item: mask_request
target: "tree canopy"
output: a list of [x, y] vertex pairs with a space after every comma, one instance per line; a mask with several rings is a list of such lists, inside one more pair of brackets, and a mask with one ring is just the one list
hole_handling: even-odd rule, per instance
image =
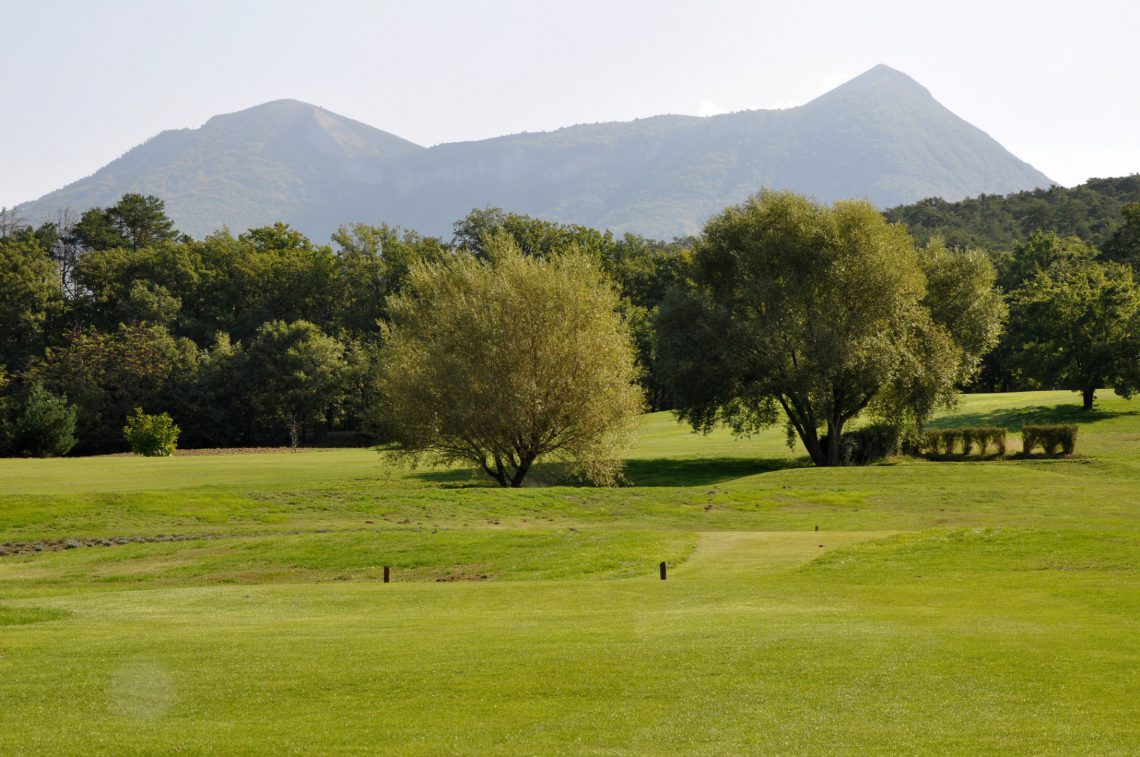
[[[709, 221], [696, 246], [693, 286], [675, 293], [663, 308], [658, 323], [660, 360], [680, 417], [702, 431], [724, 422], [740, 433], [776, 422], [783, 415], [817, 465], [837, 465], [843, 425], [869, 408], [891, 418], [923, 420], [938, 406], [952, 402], [955, 385], [972, 371], [980, 353], [992, 346], [1002, 315], [992, 292], [992, 272], [982, 256], [955, 258], [943, 249], [931, 250], [925, 265], [904, 227], [889, 224], [866, 202], [840, 202], [828, 208], [791, 193], [765, 192], [726, 210]], [[930, 281], [931, 290], [949, 298], [934, 309], [926, 298]], [[957, 323], [966, 335], [959, 341], [938, 318]]]
[[523, 255], [512, 236], [499, 234], [485, 240], [485, 254], [478, 258], [465, 252], [447, 261], [413, 266], [404, 292], [388, 299], [391, 322], [385, 326], [379, 382], [388, 422], [406, 453], [474, 464], [502, 486], [520, 487], [535, 461], [544, 458], [566, 462], [576, 472], [601, 483], [614, 480], [619, 471], [617, 455], [643, 406], [630, 334], [617, 312], [618, 298], [593, 259], [574, 248], [554, 251], [545, 259]]
[[1121, 396], [1130, 397], [1140, 386], [1140, 288], [1136, 287], [1130, 266], [1088, 258], [1061, 257], [1013, 293], [1009, 338], [1014, 348], [1012, 366], [1038, 385], [1069, 389], [1081, 392], [1083, 409], [1092, 410], [1097, 389], [1111, 385]]

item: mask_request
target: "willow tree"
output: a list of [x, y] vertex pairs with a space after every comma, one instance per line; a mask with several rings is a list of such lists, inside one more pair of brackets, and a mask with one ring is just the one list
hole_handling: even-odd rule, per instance
[[542, 458], [565, 462], [574, 470], [598, 483], [613, 482], [620, 469], [616, 454], [629, 435], [643, 404], [629, 332], [618, 314], [618, 297], [595, 262], [571, 248], [542, 259], [524, 256], [511, 238], [500, 234], [491, 240], [484, 260], [463, 253], [449, 260], [413, 266], [403, 293], [388, 299], [390, 322], [382, 326], [384, 343], [380, 358], [379, 393], [383, 399], [385, 420], [406, 453], [416, 457], [424, 455], [446, 462], [466, 461], [486, 473], [502, 486], [520, 487], [533, 464]]
[[702, 431], [723, 423], [743, 433], [787, 419], [790, 440], [797, 435], [816, 465], [840, 464], [840, 440], [845, 424], [867, 410], [897, 421], [923, 421], [936, 407], [953, 402], [956, 384], [976, 370], [979, 355], [991, 348], [999, 335], [1005, 308], [993, 287], [994, 273], [983, 255], [950, 252], [939, 244], [920, 252], [902, 226], [889, 224], [866, 202], [840, 202], [828, 208], [791, 193], [764, 192], [708, 221], [694, 253], [693, 285], [673, 293], [659, 316], [658, 370], [666, 377], [680, 417]]

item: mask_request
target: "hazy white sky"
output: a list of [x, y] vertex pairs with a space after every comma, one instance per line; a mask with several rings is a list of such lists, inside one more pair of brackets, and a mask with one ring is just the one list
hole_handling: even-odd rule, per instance
[[671, 1], [545, 0], [319, 0], [101, 0], [1, 0], [3, 100], [0, 121], [0, 207], [30, 200], [92, 172], [163, 129], [200, 126], [208, 117], [280, 98], [302, 99], [425, 145], [667, 113], [702, 114], [800, 104], [880, 62], [905, 72], [930, 89], [936, 99], [1060, 183], [1140, 172], [1140, 1], [835, 2], [739, 0]]

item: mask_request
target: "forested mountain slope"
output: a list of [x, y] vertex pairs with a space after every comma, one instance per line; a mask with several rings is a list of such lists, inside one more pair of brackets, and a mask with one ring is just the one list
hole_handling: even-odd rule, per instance
[[1094, 179], [1072, 188], [1054, 187], [1002, 195], [984, 195], [955, 202], [934, 198], [892, 208], [886, 212], [888, 220], [905, 222], [913, 235], [923, 241], [938, 235], [954, 246], [1007, 249], [1036, 230], [1052, 231], [1065, 236], [1074, 235], [1100, 248], [1121, 224], [1124, 205], [1140, 201], [1140, 173], [1125, 177]]

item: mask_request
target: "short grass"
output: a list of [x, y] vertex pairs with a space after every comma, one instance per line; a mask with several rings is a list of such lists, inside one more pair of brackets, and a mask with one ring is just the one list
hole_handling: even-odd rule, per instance
[[[1093, 415], [1080, 414], [1070, 393], [969, 396], [942, 425], [1080, 422], [1077, 456], [1071, 459], [1012, 459], [972, 462], [895, 461], [865, 468], [818, 470], [785, 447], [781, 428], [741, 441], [724, 432], [694, 436], [664, 413], [648, 416], [626, 466], [630, 485], [608, 489], [551, 485], [504, 492], [459, 469], [405, 469], [370, 449], [146, 459], [0, 460], [0, 543], [125, 536], [144, 541], [0, 557], [0, 748], [5, 753], [254, 753], [730, 754], [764, 752], [1053, 753], [1128, 754], [1140, 751], [1140, 406], [1104, 393]], [[380, 582], [384, 565], [393, 567], [395, 583]], [[656, 578], [661, 560], [669, 564], [669, 581]]]

